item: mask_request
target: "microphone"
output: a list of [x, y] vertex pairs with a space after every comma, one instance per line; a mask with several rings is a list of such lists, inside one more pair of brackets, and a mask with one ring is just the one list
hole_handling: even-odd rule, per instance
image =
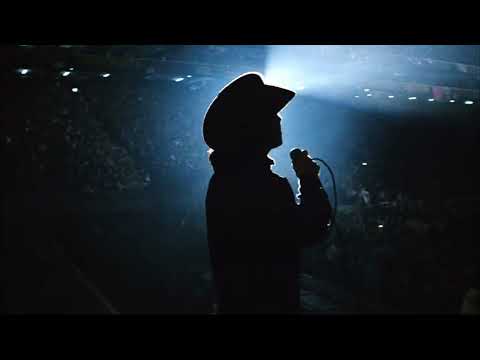
[[308, 159], [314, 162], [316, 167], [319, 165], [315, 163], [317, 161], [325, 165], [330, 174], [332, 179], [334, 202], [333, 214], [330, 226], [334, 226], [336, 220], [337, 204], [337, 195], [335, 179], [333, 172], [329, 165], [323, 160], [319, 158], [309, 158], [307, 150], [302, 150], [298, 148], [293, 148], [290, 152], [290, 156], [294, 169], [298, 167], [298, 166], [302, 167], [302, 160]]
[[292, 159], [292, 163], [295, 165], [299, 164], [302, 160], [303, 159], [307, 159], [308, 155], [308, 151], [307, 150], [303, 150], [303, 151], [298, 148], [292, 148], [294, 149], [290, 150], [290, 159]]
[[303, 155], [302, 150], [301, 150], [298, 148], [293, 148], [290, 152], [290, 157], [292, 161], [293, 162], [297, 162]]
[[[305, 168], [310, 161], [314, 160], [309, 157], [308, 156], [308, 151], [299, 149], [300, 148], [293, 148], [290, 152], [290, 157], [295, 170], [300, 169], [304, 169]], [[315, 166], [319, 166], [316, 163]]]

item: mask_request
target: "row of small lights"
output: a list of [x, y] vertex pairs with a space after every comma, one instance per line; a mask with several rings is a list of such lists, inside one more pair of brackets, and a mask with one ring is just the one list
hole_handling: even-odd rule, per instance
[[[63, 71], [61, 72], [61, 76], [65, 77], [70, 76], [74, 69], [70, 67], [68, 71]], [[30, 73], [32, 71], [29, 69], [18, 69], [17, 71], [22, 75], [26, 75]], [[107, 78], [111, 76], [111, 74], [109, 73], [102, 73], [100, 76], [104, 78]]]
[[[366, 97], [370, 97], [373, 95], [370, 93], [370, 89], [366, 88], [363, 91], [367, 93]], [[474, 104], [474, 102], [470, 100], [466, 100], [463, 104], [470, 105]], [[408, 100], [413, 101], [413, 100], [417, 100], [417, 97], [413, 96], [412, 97], [408, 97]], [[430, 102], [434, 102], [436, 100], [432, 98], [430, 98], [426, 101]], [[392, 99], [396, 96], [392, 95], [388, 95], [387, 97], [390, 99]], [[449, 101], [450, 103], [454, 103], [457, 102], [453, 99], [450, 99]], [[356, 98], [357, 98], [361, 97], [358, 95], [353, 96]]]
[[[172, 79], [174, 82], [180, 82], [186, 79], [182, 77], [177, 77]], [[192, 75], [187, 75], [186, 78], [192, 78]]]
[[[71, 73], [75, 69], [71, 68], [67, 71], [62, 71], [61, 74], [64, 78], [72, 74]], [[28, 69], [19, 69], [18, 72], [22, 75], [26, 75], [32, 71]], [[176, 77], [172, 79], [175, 82], [180, 82], [186, 79], [182, 77]], [[112, 75], [109, 73], [102, 73], [100, 76], [104, 78], [108, 78]], [[371, 97], [370, 89], [366, 88], [365, 87], [364, 92], [367, 92], [367, 97]], [[474, 104], [474, 102], [470, 100], [466, 100], [463, 104], [470, 105]], [[413, 97], [408, 97], [408, 100], [413, 101], [413, 100], [417, 100], [417, 97], [411, 96]], [[430, 98], [429, 97], [428, 102], [434, 102], [435, 100], [436, 99]], [[78, 92], [78, 88], [72, 88], [72, 92]], [[396, 96], [392, 95], [388, 95], [388, 99], [392, 99]], [[451, 103], [455, 103], [455, 99], [452, 99], [448, 101]], [[191, 75], [187, 75], [186, 78], [190, 78], [193, 76]], [[355, 95], [354, 98], [359, 98], [359, 95]]]
[[[63, 71], [60, 73], [62, 77], [67, 77], [71, 75], [74, 69], [75, 68], [70, 68], [67, 70]], [[24, 76], [30, 73], [32, 71], [29, 69], [24, 68], [22, 69], [18, 69], [17, 72]], [[103, 73], [99, 75], [102, 76], [100, 77], [107, 78], [111, 76], [111, 74], [109, 73]], [[72, 87], [72, 92], [76, 93], [80, 90], [76, 87], [74, 87], [73, 89]]]
[[[67, 70], [63, 71], [60, 73], [62, 77], [67, 77], [73, 73], [74, 68], [69, 68], [68, 72]], [[23, 68], [25, 69], [18, 69], [17, 72], [24, 76], [30, 73], [32, 71], [29, 69]], [[175, 82], [180, 82], [186, 79], [182, 77], [176, 77], [172, 79]], [[100, 76], [104, 78], [108, 78], [112, 75], [109, 73], [102, 73]], [[72, 87], [72, 92], [76, 93], [80, 90], [76, 87], [74, 87], [73, 89]], [[192, 78], [192, 75], [187, 75], [186, 78]]]

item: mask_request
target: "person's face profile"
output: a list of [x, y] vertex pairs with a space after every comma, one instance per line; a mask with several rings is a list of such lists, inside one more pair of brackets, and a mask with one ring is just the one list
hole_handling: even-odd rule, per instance
[[272, 145], [275, 147], [281, 146], [283, 142], [282, 135], [281, 126], [281, 122], [282, 118], [277, 114], [276, 113], [273, 117], [272, 134]]
[[262, 114], [258, 121], [261, 125], [258, 130], [259, 130], [259, 142], [262, 142], [264, 146], [270, 150], [279, 146], [283, 143], [282, 137], [281, 124], [281, 117], [277, 114], [269, 112]]

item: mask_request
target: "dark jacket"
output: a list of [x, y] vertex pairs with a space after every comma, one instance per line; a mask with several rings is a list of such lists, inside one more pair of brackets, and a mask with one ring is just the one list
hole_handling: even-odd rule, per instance
[[214, 155], [211, 159], [215, 171], [209, 184], [206, 200], [207, 234], [219, 313], [293, 313], [299, 310], [300, 294], [298, 278], [300, 267], [300, 252], [303, 247], [310, 246], [323, 240], [326, 236], [332, 208], [317, 176], [300, 181], [300, 205], [296, 204], [294, 194], [287, 180], [273, 173], [269, 167], [274, 163], [269, 157], [234, 159]]

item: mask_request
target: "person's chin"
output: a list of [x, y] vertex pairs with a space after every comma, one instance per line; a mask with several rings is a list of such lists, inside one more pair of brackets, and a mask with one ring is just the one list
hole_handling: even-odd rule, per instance
[[283, 141], [281, 137], [277, 139], [275, 139], [277, 140], [272, 143], [272, 149], [276, 148], [282, 145], [283, 143]]

